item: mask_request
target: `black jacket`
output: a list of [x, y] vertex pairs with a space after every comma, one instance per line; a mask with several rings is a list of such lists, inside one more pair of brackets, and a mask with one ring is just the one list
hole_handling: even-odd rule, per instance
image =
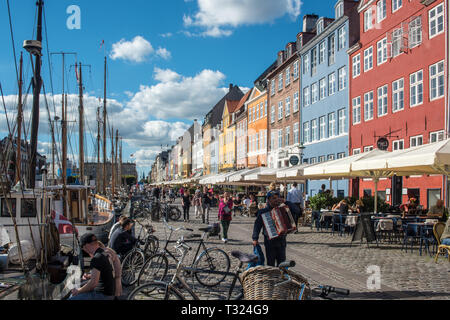
[[110, 246], [117, 254], [124, 255], [130, 251], [134, 246], [137, 240], [136, 239], [130, 232], [126, 231], [122, 228], [117, 228], [111, 236], [110, 242]]

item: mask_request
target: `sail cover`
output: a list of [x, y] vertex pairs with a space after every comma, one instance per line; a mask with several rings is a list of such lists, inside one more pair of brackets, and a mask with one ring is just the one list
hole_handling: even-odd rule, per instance
[[6, 229], [6, 228], [1, 225], [0, 226], [0, 246], [3, 246], [11, 242], [10, 239], [9, 235]]

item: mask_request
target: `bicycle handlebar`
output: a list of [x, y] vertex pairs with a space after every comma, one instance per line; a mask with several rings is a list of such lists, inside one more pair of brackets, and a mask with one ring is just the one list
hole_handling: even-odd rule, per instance
[[281, 269], [285, 269], [291, 267], [295, 267], [296, 263], [295, 261], [288, 261], [281, 263], [278, 267]]
[[320, 293], [318, 293], [319, 295], [324, 296], [328, 296], [328, 294], [333, 293], [340, 295], [350, 296], [350, 290], [347, 289], [334, 287], [326, 285], [322, 285], [318, 287], [320, 288], [314, 289], [312, 290], [316, 292], [318, 292], [320, 289]]

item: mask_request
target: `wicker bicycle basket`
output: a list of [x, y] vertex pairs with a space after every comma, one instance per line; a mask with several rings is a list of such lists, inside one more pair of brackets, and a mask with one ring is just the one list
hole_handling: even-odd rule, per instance
[[298, 300], [302, 289], [296, 282], [305, 285], [302, 300], [306, 300], [309, 296], [311, 292], [310, 286], [307, 280], [297, 273], [290, 270], [287, 270], [288, 275], [295, 281], [276, 286], [275, 285], [286, 281], [278, 267], [258, 266], [245, 271], [242, 275], [242, 281], [244, 292], [244, 300]]

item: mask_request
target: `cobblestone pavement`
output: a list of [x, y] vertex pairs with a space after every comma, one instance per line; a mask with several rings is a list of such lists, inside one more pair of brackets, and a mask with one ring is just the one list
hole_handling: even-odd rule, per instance
[[[440, 258], [437, 264], [427, 252], [420, 257], [416, 246], [413, 252], [406, 252], [401, 250], [401, 245], [397, 244], [380, 243], [378, 247], [371, 243], [369, 249], [366, 244], [355, 243], [351, 244], [351, 237], [347, 235], [341, 236], [330, 232], [313, 230], [309, 227], [301, 227], [298, 234], [288, 234], [287, 259], [296, 261], [297, 265], [293, 269], [308, 279], [312, 287], [322, 284], [351, 289], [350, 297], [335, 297], [340, 299], [450, 299], [450, 264], [445, 257]], [[229, 232], [229, 242], [225, 245], [217, 236], [207, 240], [207, 247], [219, 247], [230, 255], [232, 272], [239, 262], [229, 254], [233, 250], [239, 250], [243, 252], [252, 253], [251, 236], [254, 218], [241, 217], [233, 217]], [[220, 285], [213, 288], [207, 288], [203, 287], [191, 279], [188, 283], [194, 286], [194, 291], [203, 299], [225, 299], [232, 278], [228, 278]], [[381, 273], [381, 290], [369, 290], [367, 283], [370, 275], [366, 269], [370, 266], [378, 266]], [[206, 226], [196, 217], [191, 209], [191, 222], [185, 223], [181, 220], [177, 222], [169, 222], [175, 227], [184, 226], [194, 229], [194, 233], [199, 233], [198, 228]], [[156, 228], [156, 236], [161, 240], [160, 245], [164, 246], [165, 228], [161, 222], [148, 222]], [[210, 223], [217, 221], [217, 208], [212, 208]], [[172, 239], [176, 240], [181, 234], [174, 234]], [[174, 262], [168, 272], [173, 274]], [[192, 261], [192, 256], [185, 261]], [[264, 239], [261, 234], [260, 243]], [[241, 289], [237, 287], [236, 292]]]

